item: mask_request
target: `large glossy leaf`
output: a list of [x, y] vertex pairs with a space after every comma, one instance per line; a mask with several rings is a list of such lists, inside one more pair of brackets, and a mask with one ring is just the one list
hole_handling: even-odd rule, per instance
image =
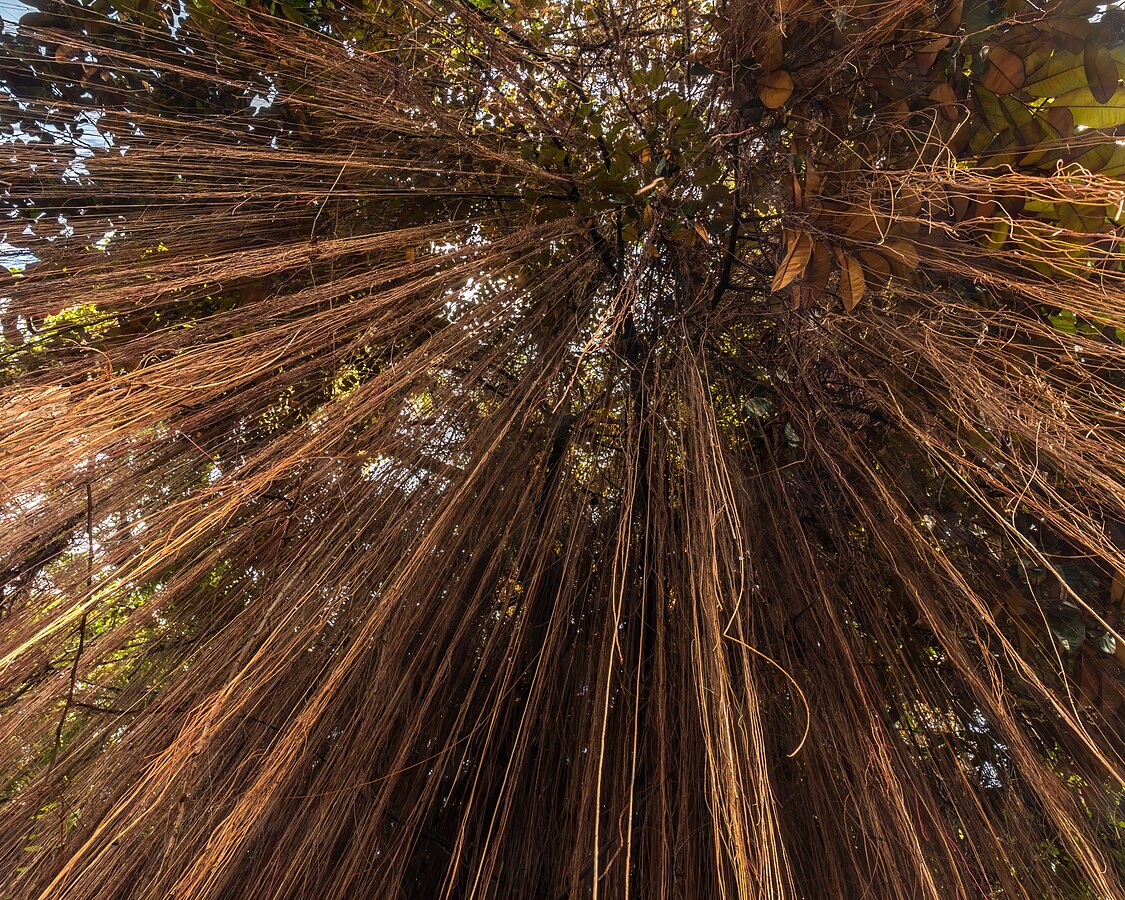
[[776, 109], [785, 104], [793, 93], [794, 85], [793, 80], [789, 72], [784, 69], [779, 69], [765, 75], [758, 79], [758, 96], [764, 106], [769, 109]]
[[1055, 104], [1068, 107], [1072, 112], [1075, 125], [1093, 128], [1110, 128], [1125, 123], [1125, 89], [1119, 86], [1112, 96], [1104, 103], [1099, 103], [1087, 85], [1056, 97]]
[[840, 269], [839, 293], [845, 309], [850, 312], [858, 305], [865, 291], [865, 278], [862, 267], [856, 258], [837, 248], [836, 254]]
[[[1056, 97], [1070, 91], [1089, 85], [1085, 62], [1085, 51], [1077, 53], [1057, 49], [1044, 64], [1029, 74], [1023, 87], [1023, 91], [1035, 98]], [[1125, 70], [1125, 45], [1112, 48], [1100, 48], [1103, 56], [1113, 63], [1119, 75]], [[1107, 65], [1104, 61], [1100, 64], [1108, 70]]]
[[1061, 225], [1068, 230], [1085, 233], [1095, 233], [1101, 231], [1105, 224], [1106, 206], [1098, 204], [1072, 203], [1058, 203], [1058, 216]]
[[1083, 55], [1084, 69], [1087, 83], [1095, 100], [1101, 103], [1106, 103], [1110, 100], [1117, 89], [1119, 80], [1117, 65], [1107, 48], [1088, 42]]
[[987, 89], [999, 95], [1009, 94], [1018, 90], [1024, 85], [1026, 78], [1025, 62], [1020, 55], [1000, 45], [994, 45], [989, 48], [987, 56], [987, 66], [981, 79], [981, 84]]
[[803, 230], [788, 234], [788, 241], [785, 255], [775, 274], [771, 286], [772, 291], [780, 290], [800, 276], [808, 264], [813, 247], [813, 242], [810, 236]]
[[1088, 83], [1084, 69], [1083, 54], [1057, 51], [1048, 58], [1046, 63], [1028, 76], [1023, 89], [1033, 97], [1051, 97], [1080, 88]]

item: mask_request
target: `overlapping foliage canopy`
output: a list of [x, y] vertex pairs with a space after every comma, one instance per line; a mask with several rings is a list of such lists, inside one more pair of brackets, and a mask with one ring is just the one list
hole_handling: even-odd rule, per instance
[[1090, 0], [417, 0], [315, 1], [40, 0], [2, 39], [0, 178], [10, 276], [0, 282], [0, 869], [8, 898], [532, 898], [1123, 897], [1125, 873], [1125, 346], [1125, 143], [1125, 12]]

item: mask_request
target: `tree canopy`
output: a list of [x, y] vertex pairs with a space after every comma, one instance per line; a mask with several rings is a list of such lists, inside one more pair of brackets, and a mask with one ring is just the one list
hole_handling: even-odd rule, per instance
[[680, 898], [960, 897], [1105, 898], [1125, 896], [1125, 142], [1125, 9], [1088, 0], [192, 0], [41, 0], [0, 36], [0, 262], [0, 634], [0, 870], [10, 898]]

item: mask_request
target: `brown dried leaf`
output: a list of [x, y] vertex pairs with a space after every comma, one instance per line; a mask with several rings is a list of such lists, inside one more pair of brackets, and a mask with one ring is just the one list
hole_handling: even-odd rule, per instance
[[1087, 41], [1083, 56], [1083, 62], [1086, 79], [1092, 95], [1099, 104], [1107, 104], [1114, 95], [1118, 86], [1118, 72], [1116, 63], [1104, 45], [1097, 45], [1091, 41]]
[[807, 197], [815, 196], [820, 193], [821, 187], [821, 179], [820, 175], [814, 166], [812, 161], [806, 154], [805, 159], [804, 186]]
[[991, 45], [987, 56], [988, 66], [981, 80], [982, 86], [996, 94], [1003, 95], [1013, 93], [1022, 87], [1026, 78], [1026, 71], [1023, 57], [1000, 45]]
[[785, 104], [793, 93], [794, 85], [792, 78], [788, 71], [784, 69], [778, 69], [759, 78], [757, 82], [759, 99], [767, 109], [776, 109]]
[[1077, 677], [1081, 699], [1086, 707], [1096, 710], [1106, 720], [1114, 718], [1125, 703], [1125, 687], [1119, 679], [1120, 667], [1115, 658], [1096, 656], [1086, 649], [1079, 657]]
[[919, 263], [919, 251], [911, 241], [899, 239], [888, 242], [881, 249], [890, 262], [893, 273], [909, 282]]
[[1014, 618], [1020, 617], [1029, 610], [1030, 604], [1026, 597], [1019, 591], [1011, 587], [1001, 588], [998, 594], [998, 602], [993, 608], [994, 614], [1002, 610]]
[[1053, 105], [1046, 112], [1047, 123], [1057, 134], [1061, 138], [1067, 138], [1073, 136], [1075, 129], [1075, 125], [1073, 113], [1067, 106], [1057, 106]]
[[887, 256], [876, 250], [861, 250], [856, 255], [865, 270], [865, 277], [868, 284], [885, 285], [890, 279], [892, 275], [891, 264]]
[[1101, 690], [1101, 674], [1091, 657], [1084, 652], [1079, 658], [1077, 676], [1080, 696], [1083, 703], [1086, 707], [1096, 709], [1099, 705]]
[[943, 118], [951, 122], [957, 121], [959, 117], [958, 98], [950, 83], [942, 81], [936, 84], [929, 93], [929, 98], [938, 109]]
[[771, 291], [779, 291], [802, 274], [808, 264], [811, 254], [813, 243], [812, 239], [806, 232], [798, 230], [789, 236], [787, 242], [787, 251], [781, 263], [778, 267], [771, 285]]
[[[923, 198], [919, 190], [909, 185], [905, 185], [897, 191], [894, 197], [893, 210], [894, 217], [897, 221], [901, 217], [912, 217], [918, 215], [923, 205]], [[896, 226], [900, 226], [902, 222], [896, 221]]]
[[1110, 603], [1121, 612], [1125, 612], [1125, 571], [1115, 571], [1112, 578], [1110, 592]]
[[850, 312], [856, 308], [863, 296], [866, 286], [866, 281], [861, 265], [856, 259], [840, 249], [836, 248], [836, 254], [840, 269], [839, 293], [846, 311]]
[[933, 67], [939, 54], [949, 43], [950, 39], [949, 35], [943, 35], [916, 49], [913, 55], [913, 63], [920, 74], [928, 74]]
[[889, 226], [885, 216], [878, 215], [870, 208], [855, 206], [846, 218], [845, 235], [859, 242], [876, 242], [883, 239]]
[[831, 272], [831, 254], [827, 245], [820, 242], [814, 241], [809, 264], [804, 274], [804, 278], [807, 284], [809, 300], [819, 299], [827, 285]]
[[786, 194], [787, 200], [794, 206], [799, 209], [803, 208], [803, 191], [800, 182], [796, 173], [791, 166], [790, 171], [785, 180]]
[[955, 222], [963, 221], [968, 215], [972, 200], [964, 194], [957, 193], [950, 196], [950, 200], [952, 219]]
[[960, 28], [963, 17], [963, 0], [952, 0], [947, 5], [943, 16], [937, 30], [942, 33], [951, 35], [957, 32]]
[[781, 33], [776, 29], [769, 29], [763, 35], [755, 53], [756, 60], [763, 70], [771, 72], [779, 68], [784, 60], [784, 54]]

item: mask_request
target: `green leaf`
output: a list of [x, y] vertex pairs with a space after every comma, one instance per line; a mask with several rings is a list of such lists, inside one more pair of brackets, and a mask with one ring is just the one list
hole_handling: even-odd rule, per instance
[[1081, 88], [1087, 84], [1082, 54], [1057, 51], [1038, 70], [1028, 77], [1023, 89], [1033, 97], [1055, 97], [1061, 94]]
[[1094, 173], [1109, 177], [1120, 177], [1125, 174], [1125, 145], [1119, 144], [1115, 141], [1108, 141], [1094, 147], [1074, 158], [1073, 162]]
[[1055, 100], [1055, 105], [1064, 105], [1071, 109], [1076, 126], [1085, 126], [1091, 128], [1110, 128], [1125, 123], [1125, 88], [1120, 86], [1106, 104], [1099, 104], [1093, 95], [1088, 85], [1061, 95]]
[[730, 198], [730, 189], [725, 185], [721, 183], [712, 183], [707, 185], [703, 188], [702, 195], [702, 199], [705, 205], [714, 205], [723, 203]]
[[1084, 233], [1096, 233], [1101, 231], [1105, 223], [1106, 209], [1105, 205], [1074, 203], [1065, 202], [1057, 205], [1057, 211], [1060, 224], [1065, 228], [1072, 231]]
[[1062, 310], [1057, 314], [1049, 317], [1053, 327], [1058, 331], [1069, 334], [1077, 334], [1075, 315], [1072, 311], [1066, 310]]
[[717, 181], [721, 176], [723, 172], [723, 165], [715, 163], [697, 169], [695, 174], [697, 183], [701, 185], [709, 185]]
[[664, 113], [672, 109], [681, 98], [675, 93], [668, 93], [661, 96], [657, 104], [657, 108], [659, 112]]

